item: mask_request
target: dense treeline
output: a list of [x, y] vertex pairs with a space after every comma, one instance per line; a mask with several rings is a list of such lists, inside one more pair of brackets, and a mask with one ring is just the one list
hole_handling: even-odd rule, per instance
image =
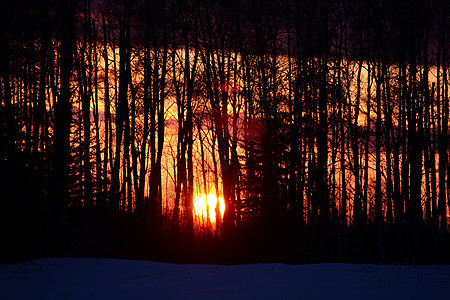
[[[356, 1], [352, 0], [310, 1], [97, 0], [31, 1], [1, 1], [0, 14], [0, 140], [1, 233], [0, 260], [20, 259], [40, 255], [107, 255], [182, 260], [247, 261], [274, 260], [290, 262], [341, 260], [373, 262], [449, 262], [448, 212], [450, 207], [449, 164], [449, 78], [450, 4], [444, 0], [410, 1]], [[193, 213], [195, 195], [219, 193], [226, 203], [223, 220], [217, 207], [215, 220], [200, 221]]]

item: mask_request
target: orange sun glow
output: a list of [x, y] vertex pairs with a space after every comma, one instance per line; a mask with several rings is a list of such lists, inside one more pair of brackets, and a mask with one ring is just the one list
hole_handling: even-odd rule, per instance
[[217, 204], [220, 212], [220, 216], [222, 219], [224, 212], [225, 208], [225, 204], [223, 199], [213, 194], [209, 194], [207, 195], [203, 194], [198, 196], [194, 199], [194, 212], [197, 217], [207, 218], [209, 214], [210, 222], [215, 222], [216, 218], [216, 213], [215, 211]]

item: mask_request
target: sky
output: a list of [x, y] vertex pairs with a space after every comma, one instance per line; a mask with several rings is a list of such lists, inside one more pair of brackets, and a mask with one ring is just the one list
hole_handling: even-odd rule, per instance
[[0, 299], [215, 299], [442, 299], [448, 299], [450, 294], [450, 266], [399, 266], [387, 265], [331, 264], [288, 265], [282, 264], [220, 265], [184, 265], [144, 261], [137, 261], [101, 258], [44, 258], [11, 265], [0, 265]]

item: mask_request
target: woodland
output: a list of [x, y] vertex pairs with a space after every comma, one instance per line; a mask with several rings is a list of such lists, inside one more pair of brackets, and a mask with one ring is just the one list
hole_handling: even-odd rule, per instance
[[[450, 2], [446, 0], [300, 0], [36, 0], [0, 1], [0, 263], [50, 256], [99, 256], [179, 262], [232, 263], [273, 262], [298, 263], [324, 262], [385, 263], [450, 263], [449, 109], [450, 43]], [[224, 212], [215, 202], [213, 214], [199, 215], [194, 208], [196, 200], [211, 193], [224, 200]]]

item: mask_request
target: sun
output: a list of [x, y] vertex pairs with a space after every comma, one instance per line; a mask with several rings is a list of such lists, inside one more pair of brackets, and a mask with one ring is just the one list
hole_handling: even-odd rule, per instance
[[209, 214], [210, 222], [215, 222], [216, 218], [216, 213], [215, 211], [217, 204], [220, 212], [220, 216], [222, 219], [224, 212], [225, 208], [225, 204], [223, 199], [213, 194], [207, 194], [209, 195], [202, 194], [194, 199], [194, 214], [198, 217], [207, 218]]

